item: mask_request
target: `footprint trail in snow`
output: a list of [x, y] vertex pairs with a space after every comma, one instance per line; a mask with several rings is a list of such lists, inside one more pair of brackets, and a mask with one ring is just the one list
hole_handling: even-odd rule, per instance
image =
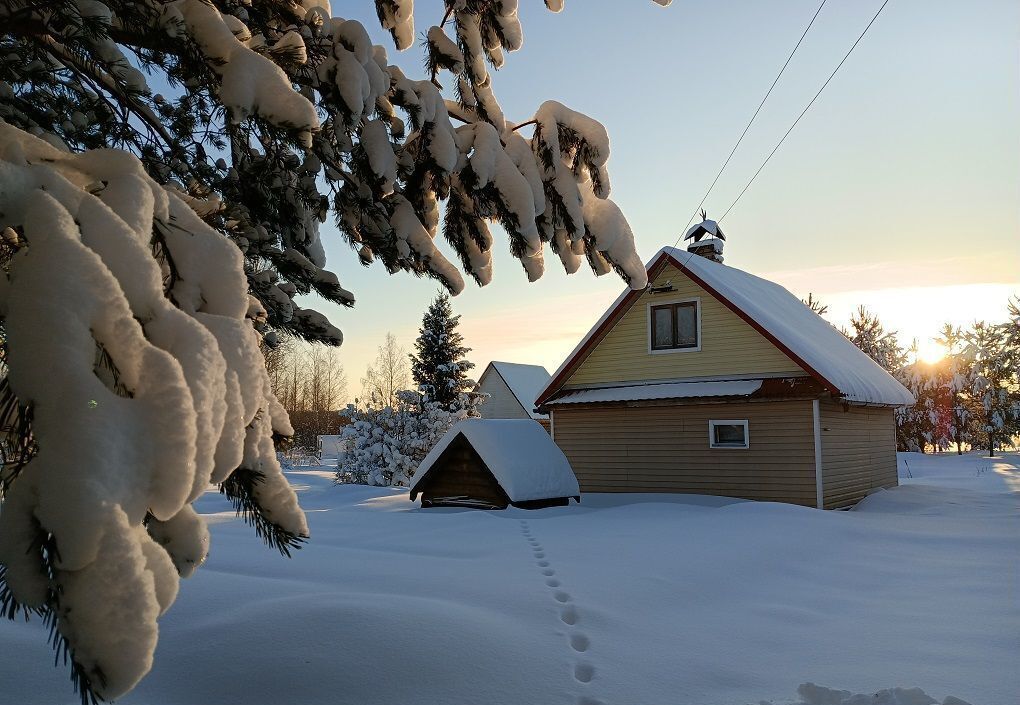
[[[567, 628], [568, 647], [575, 658], [572, 674], [575, 684], [582, 687], [588, 687], [596, 676], [596, 667], [584, 659], [583, 655], [591, 649], [591, 639], [577, 627], [581, 620], [580, 612], [574, 604], [571, 594], [564, 589], [541, 544], [532, 532], [529, 523], [525, 520], [519, 520], [522, 535], [528, 543], [545, 585], [550, 589], [551, 596], [557, 605], [559, 619]], [[606, 705], [603, 701], [586, 694], [581, 694], [576, 698], [575, 705]]]

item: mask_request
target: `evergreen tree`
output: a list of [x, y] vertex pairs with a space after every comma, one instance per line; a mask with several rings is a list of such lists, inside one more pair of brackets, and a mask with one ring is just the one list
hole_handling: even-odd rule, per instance
[[988, 450], [989, 456], [994, 455], [995, 449], [1009, 442], [1011, 437], [1018, 429], [1016, 370], [1012, 363], [1009, 345], [1009, 326], [977, 322], [966, 336], [970, 355], [973, 362], [970, 393], [975, 401], [974, 425], [978, 443]]
[[886, 331], [876, 315], [867, 310], [864, 306], [860, 306], [850, 319], [851, 331], [844, 333], [854, 344], [889, 372], [894, 375], [903, 367], [907, 360], [906, 353], [899, 344], [895, 332]]
[[940, 383], [948, 413], [947, 436], [955, 446], [958, 454], [962, 454], [963, 443], [971, 443], [972, 437], [970, 430], [972, 415], [972, 406], [967, 393], [971, 385], [972, 363], [966, 347], [966, 341], [960, 328], [947, 323], [943, 327], [936, 341], [945, 348], [946, 354], [941, 366]]
[[821, 316], [828, 312], [828, 306], [824, 304], [818, 299], [813, 296], [813, 293], [809, 292], [809, 295], [807, 299], [803, 299], [802, 302], [818, 315]]
[[[925, 453], [930, 445], [934, 451], [939, 450], [940, 444], [939, 430], [941, 425], [943, 406], [940, 402], [936, 367], [922, 361], [918, 360], [897, 371], [896, 377], [913, 395], [916, 401], [913, 406], [896, 408], [897, 446], [902, 450]], [[911, 350], [916, 354], [916, 344]]]
[[458, 330], [460, 315], [453, 315], [449, 296], [441, 291], [425, 312], [415, 345], [415, 353], [410, 355], [412, 377], [418, 389], [427, 400], [436, 402], [449, 409], [458, 402], [462, 395], [470, 392], [475, 382], [467, 377], [467, 372], [475, 366], [464, 358], [471, 349], [463, 346], [463, 337]]
[[[609, 140], [603, 125], [552, 100], [516, 121], [507, 119], [495, 98], [491, 71], [523, 43], [515, 2], [445, 1], [423, 44], [428, 74], [416, 82], [405, 76], [359, 22], [331, 17], [329, 0], [11, 0], [0, 5], [0, 291], [6, 372], [0, 382], [2, 448], [16, 451], [0, 472], [0, 611], [9, 617], [43, 614], [84, 698], [116, 698], [130, 691], [149, 670], [157, 641], [157, 616], [171, 607], [179, 582], [204, 561], [209, 539], [204, 522], [191, 506], [211, 482], [218, 485], [266, 542], [287, 553], [307, 536], [306, 520], [276, 458], [273, 439], [294, 432], [272, 390], [258, 344], [275, 345], [278, 331], [335, 345], [343, 336], [324, 316], [297, 303], [308, 292], [349, 307], [355, 298], [327, 268], [318, 225], [330, 217], [360, 262], [435, 278], [454, 294], [464, 288], [464, 273], [482, 285], [492, 278], [493, 221], [507, 233], [509, 249], [534, 281], [543, 271], [546, 243], [570, 273], [585, 259], [597, 275], [615, 270], [637, 291], [647, 282], [631, 229], [609, 195]], [[379, 21], [400, 51], [413, 45], [413, 0], [375, 0]], [[459, 269], [435, 245], [444, 211], [442, 233], [459, 260]], [[444, 71], [456, 86], [448, 101], [439, 87]]]

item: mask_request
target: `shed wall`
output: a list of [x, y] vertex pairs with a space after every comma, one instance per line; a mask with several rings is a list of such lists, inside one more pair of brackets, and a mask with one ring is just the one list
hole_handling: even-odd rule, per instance
[[[645, 291], [566, 381], [565, 388], [615, 382], [646, 381], [685, 378], [713, 378], [760, 374], [798, 376], [807, 374], [802, 368], [757, 331], [728, 308], [674, 267], [668, 266], [654, 279], [653, 286], [663, 286], [670, 282], [676, 291], [661, 293]], [[698, 297], [701, 308], [701, 351], [659, 352], [653, 354], [648, 351], [648, 304]]]
[[478, 408], [481, 418], [507, 419], [532, 418], [529, 410], [525, 410], [503, 379], [494, 368], [490, 368], [479, 382], [478, 390], [491, 396]]
[[[684, 492], [788, 502], [814, 507], [816, 503], [813, 415], [810, 400], [776, 401], [654, 406], [553, 408], [554, 439], [567, 456], [584, 492]], [[750, 447], [746, 449], [710, 449], [707, 423], [713, 419], [748, 419]]]
[[845, 409], [841, 404], [824, 399], [820, 403], [824, 504], [827, 509], [851, 506], [876, 489], [896, 486], [898, 482], [896, 462], [896, 447], [894, 409], [888, 408], [871, 408], [852, 406]]
[[445, 498], [466, 497], [485, 501], [495, 506], [505, 507], [508, 503], [508, 499], [496, 480], [478, 455], [461, 436], [452, 443], [430, 470], [421, 489], [422, 499], [426, 502], [441, 501]]

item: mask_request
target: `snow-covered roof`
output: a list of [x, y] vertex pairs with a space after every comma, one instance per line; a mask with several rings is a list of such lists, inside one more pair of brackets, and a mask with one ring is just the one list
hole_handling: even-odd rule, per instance
[[[667, 247], [660, 250], [647, 266], [649, 271], [665, 261], [678, 268], [762, 334], [837, 396], [851, 403], [896, 406], [913, 404], [915, 400], [909, 391], [833, 326], [812, 311], [798, 298], [780, 285], [745, 272], [672, 247]], [[544, 403], [560, 388], [573, 368], [612, 325], [614, 313], [636, 300], [640, 292], [624, 291], [558, 369], [537, 400]]]
[[662, 399], [732, 396], [747, 396], [759, 390], [763, 384], [761, 379], [749, 380], [663, 383], [632, 385], [606, 388], [573, 390], [565, 392], [549, 403], [549, 405]]
[[416, 471], [410, 489], [412, 500], [419, 491], [418, 487], [445, 450], [458, 436], [463, 436], [479, 455], [512, 503], [563, 497], [580, 497], [580, 492], [577, 480], [565, 456], [540, 424], [528, 419], [467, 419], [453, 426], [423, 460]]
[[489, 364], [497, 371], [526, 412], [536, 419], [547, 419], [548, 415], [535, 413], [535, 401], [542, 390], [549, 381], [550, 375], [547, 369], [542, 366], [498, 361], [494, 361]]

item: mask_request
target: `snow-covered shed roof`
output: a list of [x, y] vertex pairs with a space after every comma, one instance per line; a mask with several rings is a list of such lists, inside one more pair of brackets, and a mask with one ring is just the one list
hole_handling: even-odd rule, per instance
[[[659, 251], [647, 266], [650, 273], [667, 264], [673, 265], [762, 334], [835, 395], [850, 403], [892, 406], [911, 405], [916, 401], [907, 389], [834, 327], [815, 313], [798, 298], [780, 285], [745, 272], [672, 247], [665, 247]], [[624, 291], [557, 370], [537, 399], [537, 404], [544, 404], [558, 391], [569, 375], [611, 328], [617, 319], [642, 292]]]
[[459, 436], [463, 436], [483, 461], [511, 502], [525, 502], [552, 498], [571, 497], [579, 498], [580, 492], [577, 480], [564, 454], [539, 423], [526, 419], [467, 419], [453, 426], [423, 460], [417, 469], [410, 488], [411, 499], [415, 498], [423, 481], [449, 445]]
[[735, 396], [749, 396], [761, 388], [763, 379], [751, 380], [711, 381], [625, 385], [605, 388], [569, 390], [549, 402], [550, 405], [626, 401]]
[[547, 369], [539, 365], [535, 365], [496, 361], [492, 361], [489, 365], [499, 374], [526, 412], [536, 419], [547, 419], [548, 415], [535, 412], [535, 401], [538, 395], [550, 380], [550, 374]]

